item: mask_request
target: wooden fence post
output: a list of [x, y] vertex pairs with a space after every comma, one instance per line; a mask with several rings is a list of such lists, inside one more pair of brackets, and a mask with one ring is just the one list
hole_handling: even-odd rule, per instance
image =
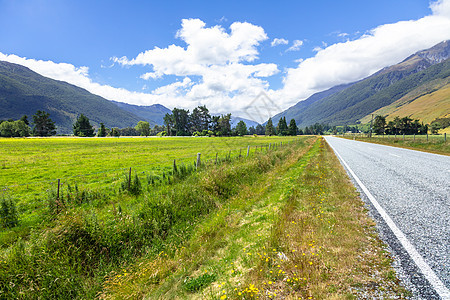
[[128, 186], [128, 190], [130, 190], [131, 186], [131, 169], [132, 169], [130, 166], [129, 171]]
[[176, 159], [174, 159], [173, 162], [173, 173], [175, 174], [177, 172]]
[[248, 146], [247, 149], [247, 158], [249, 156], [250, 146]]
[[196, 168], [197, 170], [200, 166], [201, 162], [201, 153], [197, 153], [197, 159]]
[[219, 163], [218, 162], [218, 153], [216, 152], [215, 164]]
[[427, 132], [426, 136], [427, 138], [427, 143], [428, 141], [428, 137], [429, 139], [428, 134]]
[[446, 142], [446, 133], [444, 133], [444, 142]]

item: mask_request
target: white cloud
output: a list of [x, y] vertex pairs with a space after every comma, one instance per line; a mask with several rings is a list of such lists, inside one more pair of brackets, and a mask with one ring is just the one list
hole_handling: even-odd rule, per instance
[[450, 1], [444, 0], [437, 0], [439, 1], [432, 2], [430, 5], [430, 7], [434, 15], [439, 16], [449, 17], [450, 15]]
[[[205, 104], [212, 112], [219, 113], [230, 112], [234, 115], [258, 118], [258, 107], [252, 107], [255, 98], [263, 92], [275, 102], [269, 113], [273, 115], [316, 92], [329, 88], [335, 85], [359, 80], [385, 67], [399, 62], [416, 51], [428, 48], [442, 41], [450, 38], [450, 0], [431, 2], [432, 14], [419, 19], [378, 26], [358, 39], [321, 47], [313, 58], [295, 60], [297, 67], [286, 69], [283, 81], [284, 86], [278, 90], [271, 90], [266, 78], [280, 72], [275, 63], [255, 63], [259, 55], [258, 46], [268, 38], [263, 28], [249, 23], [234, 22], [227, 30], [220, 25], [207, 27], [203, 21], [196, 19], [183, 20], [181, 27], [175, 36], [182, 41], [182, 45], [170, 45], [165, 48], [154, 47], [130, 59], [124, 56], [112, 58], [113, 63], [124, 66], [143, 65], [149, 69], [140, 77], [148, 81], [170, 75], [176, 75], [180, 80], [156, 89], [149, 93], [135, 92], [96, 83], [91, 80], [88, 67], [79, 67], [69, 64], [23, 58], [15, 55], [0, 54], [0, 59], [23, 65], [43, 75], [54, 79], [66, 81], [108, 99], [141, 105], [162, 104], [170, 108], [177, 107], [189, 109]], [[296, 39], [289, 49], [298, 50], [304, 43]], [[271, 44], [278, 43], [275, 38]]]
[[294, 40], [293, 43], [294, 44], [285, 51], [296, 51], [300, 50], [301, 46], [303, 45], [303, 41], [299, 40]]
[[280, 45], [286, 45], [290, 42], [289, 41], [283, 38], [274, 38], [272, 42], [271, 41], [271, 45], [272, 47]]
[[283, 81], [284, 87], [274, 93], [273, 97], [283, 102], [282, 107], [288, 107], [316, 92], [321, 91], [336, 85], [360, 80], [387, 66], [396, 64], [415, 52], [431, 47], [440, 42], [450, 38], [450, 19], [449, 0], [431, 3], [433, 14], [417, 20], [403, 21], [392, 24], [387, 24], [376, 27], [368, 33], [356, 40], [348, 41], [331, 45], [327, 47], [315, 49], [318, 53], [313, 57], [304, 60], [295, 68], [288, 68]]

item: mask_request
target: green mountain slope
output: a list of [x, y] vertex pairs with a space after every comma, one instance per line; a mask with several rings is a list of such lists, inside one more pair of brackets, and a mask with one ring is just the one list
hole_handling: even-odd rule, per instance
[[115, 104], [120, 108], [133, 114], [137, 116], [142, 120], [148, 121], [152, 127], [157, 124], [161, 126], [164, 122], [163, 119], [166, 113], [171, 114], [171, 110], [160, 104], [156, 104], [149, 106], [141, 106], [124, 103], [121, 102], [111, 101]]
[[[399, 64], [386, 68], [365, 79], [360, 81], [345, 89], [324, 97], [297, 111], [293, 116], [299, 127], [309, 126], [315, 123], [328, 123], [334, 125], [342, 125], [355, 123], [369, 114], [396, 101], [415, 89], [432, 81], [441, 80], [445, 80], [450, 74], [450, 41], [445, 41], [429, 49], [421, 51], [409, 57]], [[286, 116], [291, 112], [285, 111]]]
[[135, 126], [140, 119], [139, 117], [129, 112], [123, 110], [111, 102], [99, 96], [94, 95], [83, 89], [67, 83], [47, 78], [38, 74], [23, 66], [2, 61], [0, 61], [0, 119], [17, 119], [24, 115], [28, 115], [30, 120], [32, 115], [38, 110], [44, 110], [50, 113], [50, 116], [57, 126], [58, 133], [65, 134], [72, 132], [72, 126], [78, 115], [82, 113], [88, 117], [93, 125], [98, 126], [101, 121], [108, 127], [120, 127]]
[[[293, 106], [282, 112], [272, 117], [272, 122], [276, 125], [281, 117], [286, 117], [287, 122], [288, 121], [294, 118], [297, 124], [301, 123], [303, 118], [299, 118], [298, 115], [302, 114], [302, 111], [306, 110], [309, 106], [318, 101], [324, 98], [328, 97], [352, 86], [354, 83], [346, 84], [336, 86], [324, 91], [316, 93], [309, 97], [305, 100], [299, 102]], [[266, 124], [267, 122], [263, 123]]]

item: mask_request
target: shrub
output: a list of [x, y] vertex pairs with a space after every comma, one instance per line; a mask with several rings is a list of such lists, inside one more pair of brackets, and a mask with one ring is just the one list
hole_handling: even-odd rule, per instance
[[14, 204], [13, 200], [8, 197], [4, 196], [3, 195], [0, 199], [0, 210], [1, 226], [4, 228], [12, 228], [18, 225], [19, 223], [18, 213], [16, 207], [15, 202]]

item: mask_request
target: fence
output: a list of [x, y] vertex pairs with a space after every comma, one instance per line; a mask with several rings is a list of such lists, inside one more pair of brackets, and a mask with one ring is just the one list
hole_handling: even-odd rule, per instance
[[[178, 158], [168, 161], [163, 165], [148, 164], [129, 166], [122, 168], [104, 170], [96, 172], [13, 185], [3, 186], [0, 195], [1, 202], [6, 204], [0, 206], [0, 215], [4, 222], [3, 227], [13, 227], [17, 224], [17, 220], [8, 220], [3, 217], [11, 213], [12, 206], [16, 203], [20, 224], [24, 226], [31, 226], [38, 223], [49, 209], [53, 209], [58, 212], [68, 198], [80, 205], [89, 203], [89, 199], [97, 199], [110, 196], [123, 190], [131, 190], [133, 182], [133, 174], [138, 177], [140, 181], [147, 183], [148, 190], [155, 185], [169, 183], [174, 180], [173, 176], [176, 172], [182, 177], [198, 169], [228, 161], [244, 158], [261, 153], [265, 153], [299, 140], [294, 139], [286, 142], [263, 144], [231, 149], [218, 149], [213, 146], [197, 154]], [[0, 233], [0, 241], [5, 240], [1, 235], [7, 234], [7, 230]]]
[[368, 133], [343, 133], [342, 136], [352, 137], [354, 138], [358, 137], [363, 138], [378, 138], [393, 139], [406, 141], [435, 142], [439, 142], [441, 141], [445, 143], [447, 142], [447, 134], [445, 133], [442, 135], [428, 135], [430, 134], [418, 135], [415, 134], [411, 135], [400, 134], [396, 135], [375, 135]]

